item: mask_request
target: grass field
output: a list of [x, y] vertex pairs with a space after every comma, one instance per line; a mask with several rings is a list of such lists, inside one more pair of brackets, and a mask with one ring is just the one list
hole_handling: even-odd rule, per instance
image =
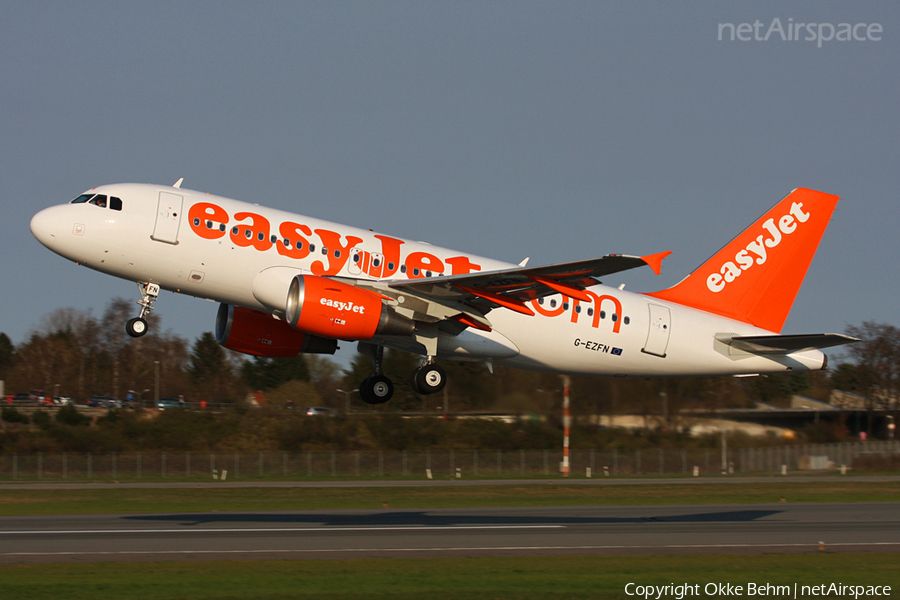
[[747, 583], [795, 586], [828, 584], [892, 586], [892, 597], [900, 587], [900, 573], [896, 554], [848, 555], [816, 554], [769, 556], [602, 557], [568, 557], [432, 559], [388, 559], [337, 561], [299, 561], [63, 564], [15, 566], [0, 566], [0, 599], [56, 600], [205, 599], [235, 600], [248, 599], [267, 600], [305, 598], [328, 599], [481, 599], [577, 599], [628, 598], [624, 587], [630, 582], [640, 585], [699, 584], [699, 595], [684, 597], [722, 597], [705, 593], [706, 583], [721, 583], [744, 586], [740, 597], [746, 597]]
[[736, 503], [795, 502], [900, 501], [900, 481], [877, 482], [842, 479], [826, 482], [774, 481], [769, 483], [734, 483], [586, 486], [553, 482], [522, 485], [446, 487], [295, 488], [189, 488], [44, 490], [40, 489], [4, 490], [0, 485], [0, 515], [197, 512], [202, 511], [317, 510], [331, 509], [470, 507], [477, 506], [534, 506], [579, 505]]

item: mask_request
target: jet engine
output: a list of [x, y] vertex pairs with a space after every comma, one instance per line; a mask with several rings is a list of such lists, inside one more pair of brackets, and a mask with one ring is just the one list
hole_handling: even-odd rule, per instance
[[368, 340], [377, 335], [411, 335], [415, 330], [415, 323], [410, 319], [400, 316], [383, 303], [383, 297], [375, 293], [327, 278], [309, 275], [298, 275], [291, 281], [286, 304], [286, 320], [295, 328], [324, 337], [345, 340]]
[[238, 306], [221, 304], [217, 313], [215, 333], [218, 343], [228, 349], [251, 355], [273, 358], [282, 358], [293, 357], [300, 353], [334, 354], [337, 348], [337, 339], [327, 339], [298, 330], [282, 320], [278, 320], [266, 313]]

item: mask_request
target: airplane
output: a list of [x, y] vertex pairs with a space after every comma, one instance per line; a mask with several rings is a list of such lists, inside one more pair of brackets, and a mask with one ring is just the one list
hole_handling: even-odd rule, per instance
[[222, 347], [255, 356], [292, 357], [300, 353], [334, 353], [340, 341], [358, 342], [358, 350], [373, 359], [373, 373], [360, 385], [359, 394], [369, 404], [385, 403], [393, 395], [393, 382], [381, 371], [384, 347], [422, 354], [424, 361], [412, 375], [413, 390], [424, 395], [443, 390], [448, 377], [435, 358], [459, 359], [560, 374], [624, 377], [741, 376], [826, 369], [828, 360], [822, 349], [859, 340], [839, 334], [780, 334], [788, 314], [839, 197], [798, 187], [678, 284], [658, 292], [637, 293], [603, 285], [599, 279], [630, 269], [648, 266], [658, 275], [667, 252], [638, 256], [611, 254], [598, 258], [541, 266], [516, 265], [183, 188], [181, 179], [173, 185], [117, 184], [92, 188], [66, 204], [45, 208], [33, 217], [30, 230], [42, 245], [77, 264], [138, 283], [140, 313], [125, 324], [129, 336], [140, 337], [148, 331], [146, 316], [163, 290], [220, 302], [214, 332]]

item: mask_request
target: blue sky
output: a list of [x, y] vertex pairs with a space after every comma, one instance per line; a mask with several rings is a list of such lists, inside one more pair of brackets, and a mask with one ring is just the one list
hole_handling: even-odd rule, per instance
[[[644, 292], [673, 285], [796, 186], [820, 189], [842, 197], [784, 332], [839, 331], [868, 319], [900, 325], [896, 314], [900, 172], [898, 145], [900, 93], [900, 6], [893, 2], [848, 3], [762, 2], [523, 3], [515, 2], [103, 3], [5, 3], [0, 9], [0, 108], [2, 199], [0, 271], [0, 329], [19, 344], [56, 308], [72, 306], [102, 312], [111, 297], [138, 298], [135, 285], [78, 267], [40, 246], [27, 229], [32, 214], [106, 182], [172, 183], [184, 176], [184, 186], [514, 262], [549, 263], [620, 253], [642, 255], [672, 249], [659, 277], [646, 269], [606, 281]], [[879, 41], [742, 41], [718, 40], [719, 23], [771, 23], [776, 18], [785, 23], [880, 24]], [[165, 293], [156, 304], [163, 326], [191, 340], [214, 327], [215, 304]]]

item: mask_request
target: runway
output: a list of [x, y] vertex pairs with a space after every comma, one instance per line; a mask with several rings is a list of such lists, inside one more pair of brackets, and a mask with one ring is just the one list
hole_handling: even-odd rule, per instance
[[744, 553], [900, 552], [900, 502], [838, 503], [564, 507], [347, 510], [123, 515], [73, 515], [0, 518], [0, 563], [55, 562], [283, 559], [329, 559], [444, 556], [509, 556], [579, 554], [652, 554], [656, 555]]

